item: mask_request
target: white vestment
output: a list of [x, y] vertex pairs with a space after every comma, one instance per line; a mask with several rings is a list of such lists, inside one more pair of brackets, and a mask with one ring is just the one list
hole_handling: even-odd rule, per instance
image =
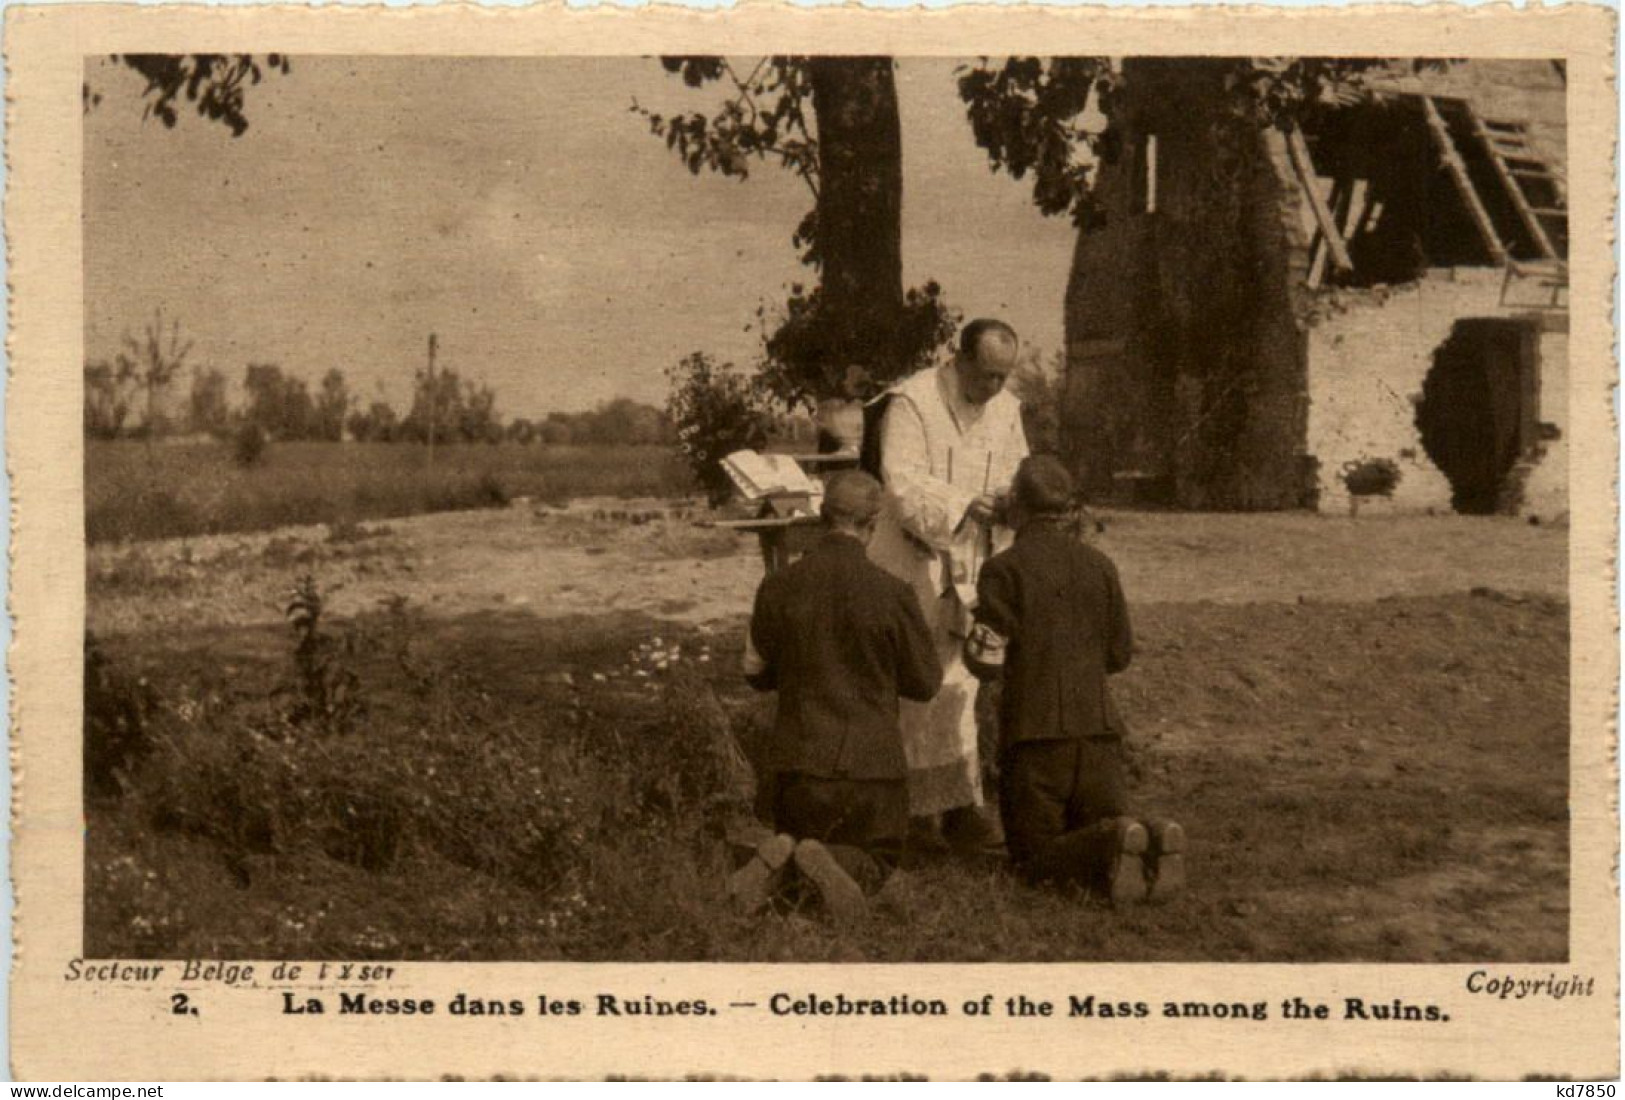
[[912, 586], [931, 627], [945, 675], [942, 689], [929, 704], [902, 702], [902, 730], [909, 771], [910, 813], [922, 815], [982, 803], [975, 704], [977, 683], [962, 661], [962, 644], [969, 629], [978, 569], [988, 556], [1009, 546], [1013, 534], [1004, 527], [989, 531], [965, 520], [969, 504], [984, 493], [1008, 492], [1018, 465], [1028, 452], [1017, 397], [1004, 390], [980, 407], [964, 402], [952, 363], [917, 373], [894, 387], [882, 422], [880, 462], [887, 494], [869, 550], [871, 560]]

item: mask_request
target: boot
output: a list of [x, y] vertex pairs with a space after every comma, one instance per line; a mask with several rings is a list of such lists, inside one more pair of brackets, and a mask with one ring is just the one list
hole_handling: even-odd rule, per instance
[[899, 868], [890, 873], [874, 897], [875, 910], [904, 922], [911, 921], [916, 916], [915, 887], [912, 874]]
[[959, 856], [974, 856], [1002, 850], [1004, 837], [996, 815], [979, 806], [971, 805], [948, 810], [942, 816], [942, 835], [951, 849]]
[[1108, 863], [1107, 895], [1114, 909], [1144, 901], [1147, 896], [1145, 857], [1149, 847], [1149, 836], [1144, 824], [1129, 818], [1118, 818], [1115, 822], [1114, 850]]
[[910, 818], [905, 848], [909, 857], [934, 856], [946, 854], [950, 849], [948, 844], [944, 839], [934, 816], [915, 816]]
[[1180, 824], [1170, 821], [1159, 821], [1150, 826], [1150, 899], [1161, 901], [1177, 895], [1186, 888], [1186, 866], [1185, 861], [1186, 841], [1185, 831]]
[[794, 839], [784, 834], [777, 834], [759, 843], [752, 858], [730, 876], [727, 885], [728, 894], [735, 908], [744, 915], [754, 915], [769, 905], [782, 886], [795, 845]]
[[735, 866], [742, 866], [755, 858], [761, 845], [775, 837], [775, 831], [754, 818], [743, 815], [727, 822], [724, 829], [724, 838]]
[[826, 846], [815, 840], [802, 840], [794, 848], [795, 866], [800, 875], [813, 885], [830, 915], [837, 924], [850, 924], [863, 920], [868, 915], [868, 904], [860, 886], [840, 865]]

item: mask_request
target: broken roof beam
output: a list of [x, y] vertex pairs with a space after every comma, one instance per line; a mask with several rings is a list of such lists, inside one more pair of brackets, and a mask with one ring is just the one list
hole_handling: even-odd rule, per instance
[[1294, 126], [1287, 131], [1287, 145], [1290, 159], [1301, 186], [1308, 199], [1320, 232], [1327, 245], [1334, 264], [1339, 271], [1352, 271], [1353, 264], [1345, 242], [1329, 207], [1319, 191], [1316, 172], [1306, 142], [1300, 129]]
[[1472, 183], [1465, 163], [1431, 95], [1420, 96], [1430, 134], [1494, 264], [1505, 267], [1511, 257], [1500, 239], [1478, 193]]

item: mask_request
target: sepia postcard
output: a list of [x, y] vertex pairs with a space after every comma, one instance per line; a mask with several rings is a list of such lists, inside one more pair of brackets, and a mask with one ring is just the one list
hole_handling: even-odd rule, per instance
[[14, 877], [11, 1066], [17, 1079], [1198, 1078], [1616, 1079], [1619, 1074], [1615, 332], [1615, 15], [1610, 9], [961, 7], [926, 9], [225, 8], [14, 5], [5, 18]]

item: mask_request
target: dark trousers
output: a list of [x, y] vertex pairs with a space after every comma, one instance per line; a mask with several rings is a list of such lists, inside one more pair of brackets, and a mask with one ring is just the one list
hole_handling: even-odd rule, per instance
[[824, 778], [800, 773], [785, 773], [778, 776], [773, 795], [773, 818], [775, 829], [798, 839], [812, 839], [824, 843], [838, 863], [867, 891], [879, 888], [899, 860], [908, 826], [908, 804], [906, 779], [870, 780]]
[[1116, 818], [1127, 812], [1122, 741], [1114, 737], [1108, 738], [1020, 742], [1006, 747], [1000, 759], [1000, 803], [1007, 845], [1014, 865], [1031, 881], [1069, 883], [1097, 889], [1104, 884], [1116, 846]]

